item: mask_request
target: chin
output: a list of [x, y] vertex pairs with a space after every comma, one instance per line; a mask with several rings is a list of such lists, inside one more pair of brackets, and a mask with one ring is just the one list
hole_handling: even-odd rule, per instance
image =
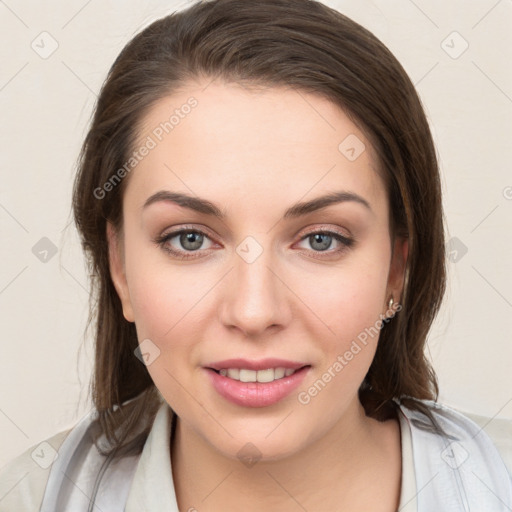
[[259, 437], [244, 436], [238, 437], [226, 444], [221, 443], [215, 447], [221, 454], [228, 458], [238, 461], [248, 468], [252, 467], [256, 464], [277, 462], [288, 458], [299, 452], [303, 447], [304, 442], [294, 442], [289, 439], [289, 436], [277, 436], [272, 440], [266, 439], [264, 434], [259, 433]]

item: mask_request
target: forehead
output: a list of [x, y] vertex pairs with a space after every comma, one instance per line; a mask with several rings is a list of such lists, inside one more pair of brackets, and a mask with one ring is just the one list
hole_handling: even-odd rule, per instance
[[250, 202], [265, 198], [291, 202], [308, 195], [313, 196], [342, 188], [364, 196], [373, 203], [384, 202], [384, 185], [376, 171], [377, 163], [373, 149], [363, 133], [337, 105], [320, 96], [284, 87], [250, 90], [237, 84], [213, 83], [189, 84], [170, 96], [160, 99], [148, 110], [139, 124], [138, 137], [134, 150], [145, 145], [151, 148], [131, 172], [126, 196], [140, 204], [151, 194], [161, 189], [175, 189], [202, 196], [213, 197], [220, 201], [232, 199], [234, 193]]

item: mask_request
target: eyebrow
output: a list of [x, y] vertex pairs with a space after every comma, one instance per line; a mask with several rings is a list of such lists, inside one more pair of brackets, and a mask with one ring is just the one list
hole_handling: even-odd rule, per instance
[[[142, 210], [146, 209], [150, 205], [159, 202], [170, 202], [197, 212], [215, 217], [222, 220], [226, 218], [226, 211], [221, 209], [215, 204], [205, 199], [188, 195], [188, 194], [163, 190], [155, 193], [148, 198], [143, 205]], [[356, 202], [366, 207], [369, 211], [373, 213], [370, 205], [368, 201], [362, 197], [350, 191], [337, 191], [316, 198], [306, 202], [299, 202], [293, 205], [286, 210], [283, 216], [284, 219], [300, 217], [335, 204], [347, 202]]]

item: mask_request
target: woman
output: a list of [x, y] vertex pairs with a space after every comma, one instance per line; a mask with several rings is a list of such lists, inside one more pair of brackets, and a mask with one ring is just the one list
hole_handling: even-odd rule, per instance
[[[0, 503], [0, 510], [208, 511], [225, 510], [370, 510], [374, 511], [509, 510], [512, 503], [512, 482], [502, 457], [487, 434], [468, 418], [437, 403], [437, 379], [424, 354], [425, 339], [443, 298], [446, 277], [441, 189], [434, 145], [417, 93], [400, 64], [372, 34], [339, 13], [319, 3], [305, 0], [210, 0], [152, 23], [125, 47], [108, 73], [82, 151], [73, 195], [75, 219], [89, 260], [96, 295], [89, 320], [96, 320], [96, 363], [92, 387], [95, 410], [69, 431], [59, 433], [37, 452], [13, 461], [1, 474], [2, 489], [12, 488]], [[38, 456], [49, 464], [36, 466]]]

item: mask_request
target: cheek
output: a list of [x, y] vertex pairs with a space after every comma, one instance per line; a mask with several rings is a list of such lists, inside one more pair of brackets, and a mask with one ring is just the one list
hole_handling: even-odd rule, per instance
[[191, 266], [182, 266], [170, 263], [163, 254], [158, 254], [159, 250], [151, 249], [139, 250], [132, 258], [130, 263], [127, 259], [127, 276], [130, 295], [139, 341], [148, 338], [159, 347], [162, 353], [176, 354], [187, 349], [186, 358], [192, 358], [194, 347], [189, 341], [200, 339], [205, 323], [212, 308], [208, 306], [212, 287], [216, 280], [209, 269], [196, 270]]
[[199, 300], [200, 290], [194, 289], [195, 278], [176, 269], [152, 267], [145, 267], [141, 259], [137, 271], [131, 274], [129, 285], [139, 343], [149, 343], [144, 340], [150, 339], [149, 348], [155, 355], [147, 369], [153, 381], [169, 403], [181, 410], [175, 400], [184, 394], [179, 383], [184, 382], [189, 378], [188, 371], [196, 357], [196, 347], [190, 341], [200, 339], [200, 332], [203, 327], [198, 318], [201, 312]]
[[144, 271], [138, 271], [136, 275], [132, 275], [131, 283], [129, 283], [131, 299], [137, 326], [145, 337], [153, 337], [157, 341], [170, 336], [173, 331], [178, 330], [186, 323], [188, 324], [193, 313], [191, 306], [198, 301], [198, 292], [194, 290], [193, 283], [189, 283], [183, 275], [179, 276], [175, 271], [160, 272], [155, 268]]
[[[350, 397], [355, 395], [373, 360], [379, 339], [382, 322], [381, 317], [387, 282], [386, 252], [375, 249], [350, 260], [345, 267], [339, 268], [329, 276], [324, 276], [319, 280], [310, 281], [315, 284], [302, 290], [303, 296], [308, 297], [307, 303], [323, 321], [322, 333], [311, 333], [323, 351], [323, 357], [317, 375], [304, 391], [302, 403], [315, 403], [313, 407], [335, 417], [341, 408], [346, 406]], [[336, 403], [338, 407], [332, 407], [332, 403]]]
[[146, 240], [142, 233], [134, 231], [126, 234], [126, 275], [131, 303], [134, 313], [139, 339], [148, 338], [158, 340], [173, 326], [177, 319], [183, 317], [188, 300], [187, 296], [192, 288], [183, 279], [184, 274], [177, 268], [167, 264], [163, 252], [151, 242]]
[[[314, 279], [303, 282], [300, 295], [307, 298], [306, 303], [316, 314], [335, 334], [338, 338], [346, 341], [347, 337], [357, 336], [357, 334], [366, 328], [374, 325], [383, 311], [383, 299], [386, 293], [387, 269], [382, 263], [372, 258], [360, 258], [358, 262], [353, 262], [330, 272], [316, 275]], [[381, 259], [385, 259], [384, 253]]]
[[312, 334], [324, 354], [315, 374], [301, 391], [298, 397], [300, 403], [307, 407], [312, 416], [321, 415], [326, 423], [335, 422], [346, 408], [356, 394], [373, 360], [379, 339], [381, 323], [380, 316], [382, 312], [382, 297], [385, 292], [385, 276], [376, 265], [373, 272], [367, 267], [366, 272], [349, 272], [340, 274], [339, 282], [331, 282], [327, 287], [311, 287], [308, 297], [316, 307], [317, 316], [323, 319], [329, 330], [322, 328], [322, 335], [318, 332]]

